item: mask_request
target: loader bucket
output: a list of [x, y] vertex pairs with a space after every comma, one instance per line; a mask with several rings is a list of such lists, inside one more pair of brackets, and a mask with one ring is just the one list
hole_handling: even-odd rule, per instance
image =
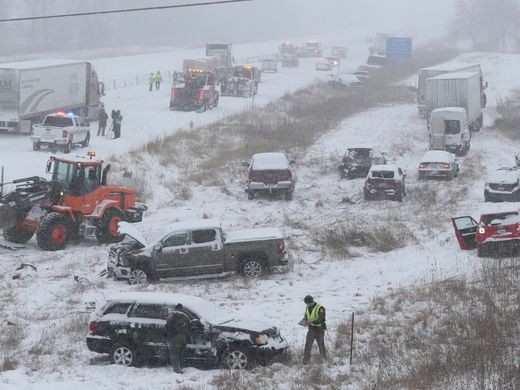
[[1, 203], [0, 204], [0, 230], [4, 230], [14, 226], [16, 223], [17, 215], [16, 210], [12, 207], [8, 205]]

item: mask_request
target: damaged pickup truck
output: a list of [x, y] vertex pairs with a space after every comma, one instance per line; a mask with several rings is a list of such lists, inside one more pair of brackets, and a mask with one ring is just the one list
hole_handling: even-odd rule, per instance
[[125, 366], [135, 366], [157, 358], [167, 361], [169, 354], [169, 348], [166, 331], [166, 321], [178, 303], [182, 304], [182, 311], [190, 318], [190, 331], [182, 362], [184, 366], [201, 365], [231, 369], [250, 369], [256, 364], [266, 364], [281, 356], [288, 349], [288, 343], [280, 334], [277, 328], [262, 321], [236, 318], [220, 312], [215, 305], [201, 298], [187, 295], [149, 292], [125, 292], [110, 298], [91, 315], [88, 334], [86, 338], [88, 349], [94, 352], [109, 354], [113, 363]]
[[153, 280], [177, 277], [189, 277], [218, 276], [238, 272], [248, 277], [257, 277], [268, 271], [283, 272], [288, 271], [288, 257], [285, 247], [283, 232], [275, 228], [252, 229], [223, 232], [219, 221], [209, 220], [201, 220], [189, 222], [171, 224], [166, 235], [149, 245], [142, 235], [132, 226], [124, 222], [119, 222], [119, 233], [128, 235], [122, 242], [110, 248], [107, 270], [117, 279], [125, 279], [131, 284], [138, 284]]

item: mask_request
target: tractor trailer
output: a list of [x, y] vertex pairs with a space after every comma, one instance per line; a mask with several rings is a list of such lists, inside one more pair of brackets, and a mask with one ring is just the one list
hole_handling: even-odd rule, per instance
[[98, 109], [100, 103], [97, 74], [90, 62], [69, 60], [35, 60], [29, 61], [0, 64], [0, 131], [29, 133], [33, 124], [41, 122], [47, 114], [59, 111], [74, 113], [83, 118], [93, 120], [97, 119]]
[[471, 131], [477, 131], [481, 129], [483, 118], [482, 112], [481, 89], [481, 74], [477, 72], [459, 72], [455, 73], [450, 73], [427, 79], [427, 90], [426, 103], [427, 117], [430, 118], [432, 111], [441, 108], [458, 107], [466, 109], [468, 126]]
[[425, 117], [426, 113], [427, 79], [448, 73], [467, 72], [476, 72], [480, 74], [481, 78], [481, 91], [482, 107], [486, 106], [485, 84], [482, 78], [482, 73], [480, 64], [462, 64], [459, 63], [455, 64], [446, 64], [420, 69], [418, 73], [417, 87], [418, 95], [418, 111], [420, 116]]

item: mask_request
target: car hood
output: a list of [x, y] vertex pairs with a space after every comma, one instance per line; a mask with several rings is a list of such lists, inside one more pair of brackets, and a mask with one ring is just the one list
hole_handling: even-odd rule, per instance
[[520, 171], [514, 169], [512, 170], [505, 169], [503, 170], [498, 170], [491, 175], [489, 179], [490, 184], [491, 183], [512, 184], [516, 183], [520, 175]]
[[212, 324], [215, 328], [227, 331], [238, 331], [248, 333], [256, 333], [267, 334], [276, 333], [277, 329], [273, 325], [263, 321], [259, 320], [251, 319], [231, 318], [221, 321], [216, 321]]
[[119, 234], [124, 234], [129, 236], [132, 238], [144, 247], [148, 244], [146, 240], [143, 236], [140, 231], [136, 229], [133, 225], [127, 222], [119, 222], [118, 225], [118, 230]]

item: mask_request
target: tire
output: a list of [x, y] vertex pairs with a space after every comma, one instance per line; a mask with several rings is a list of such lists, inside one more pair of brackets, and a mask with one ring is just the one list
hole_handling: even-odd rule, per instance
[[132, 269], [129, 275], [128, 282], [130, 285], [147, 284], [149, 279], [148, 275], [146, 271], [141, 269]]
[[255, 193], [253, 191], [249, 191], [248, 194], [248, 200], [254, 200], [255, 198]]
[[396, 200], [399, 202], [403, 202], [403, 190], [401, 190], [396, 196]]
[[478, 245], [477, 248], [477, 256], [480, 257], [485, 257], [486, 255], [486, 251], [484, 246], [482, 245]]
[[285, 200], [290, 201], [293, 199], [293, 192], [291, 191], [286, 191], [285, 194]]
[[251, 368], [253, 361], [251, 356], [244, 347], [237, 347], [231, 346], [222, 353], [221, 360], [222, 365], [227, 369], [246, 369]]
[[448, 175], [447, 177], [448, 181], [452, 181], [454, 178], [454, 174], [452, 170]]
[[90, 136], [90, 132], [87, 132], [86, 138], [85, 139], [81, 144], [82, 147], [87, 147], [89, 146]]
[[33, 151], [39, 151], [41, 148], [41, 144], [38, 142], [33, 142]]
[[121, 221], [126, 221], [126, 217], [125, 212], [121, 209], [117, 207], [112, 207], [104, 211], [103, 215], [98, 222], [98, 225], [95, 234], [97, 239], [100, 244], [111, 243], [116, 243], [121, 241], [124, 239], [124, 235], [119, 235], [117, 231], [118, 227], [117, 224]]
[[33, 237], [34, 233], [21, 228], [19, 226], [15, 226], [11, 228], [3, 231], [3, 235], [4, 239], [10, 242], [11, 242], [19, 244], [24, 244], [30, 240]]
[[72, 150], [72, 140], [68, 140], [70, 141], [63, 147], [63, 151], [65, 154], [69, 154]]
[[64, 249], [68, 244], [72, 237], [72, 230], [73, 232], [72, 222], [66, 215], [58, 212], [51, 212], [42, 218], [36, 232], [36, 236], [38, 245], [42, 250], [53, 251]]
[[136, 351], [134, 347], [127, 343], [117, 343], [112, 349], [110, 355], [113, 363], [119, 365], [126, 366], [124, 367], [135, 366], [137, 363], [137, 358]]
[[244, 276], [252, 278], [256, 278], [262, 275], [264, 271], [264, 265], [262, 261], [256, 258], [252, 258], [248, 259], [245, 259], [241, 264], [241, 271]]

